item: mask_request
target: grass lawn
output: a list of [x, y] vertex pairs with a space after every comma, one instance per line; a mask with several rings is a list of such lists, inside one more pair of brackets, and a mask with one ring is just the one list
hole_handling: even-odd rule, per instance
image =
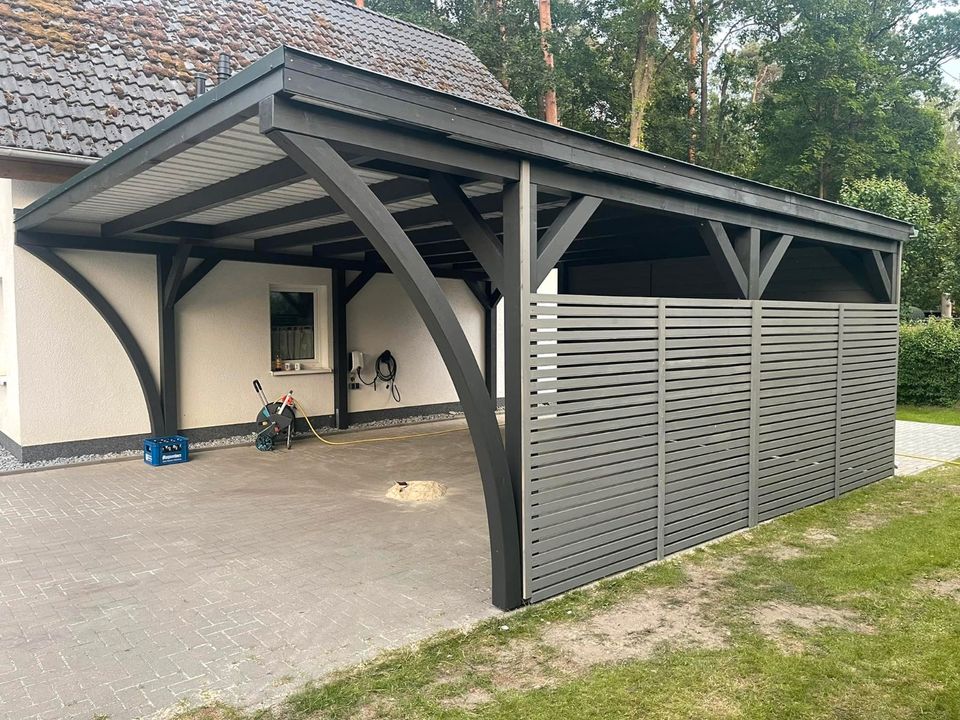
[[960, 718], [960, 468], [939, 468], [915, 477], [891, 479], [845, 497], [798, 513], [684, 556], [485, 623], [466, 633], [449, 633], [299, 690], [276, 708], [249, 714], [222, 707], [191, 711], [181, 719], [204, 720], [343, 718], [534, 720], [821, 719]]
[[898, 405], [896, 415], [899, 420], [922, 422], [950, 425], [960, 425], [960, 407], [926, 406]]

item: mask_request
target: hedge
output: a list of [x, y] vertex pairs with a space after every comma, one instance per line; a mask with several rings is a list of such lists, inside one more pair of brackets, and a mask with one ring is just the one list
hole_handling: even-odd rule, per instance
[[952, 406], [960, 402], [960, 328], [951, 321], [932, 319], [926, 322], [902, 324], [900, 330], [900, 343], [898, 385], [898, 401], [903, 404]]

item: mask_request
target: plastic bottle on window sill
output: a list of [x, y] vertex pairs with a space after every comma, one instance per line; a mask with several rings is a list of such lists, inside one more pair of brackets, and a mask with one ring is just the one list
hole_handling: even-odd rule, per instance
[[276, 372], [283, 370], [283, 361], [279, 353], [277, 353], [274, 359], [273, 364], [273, 370]]

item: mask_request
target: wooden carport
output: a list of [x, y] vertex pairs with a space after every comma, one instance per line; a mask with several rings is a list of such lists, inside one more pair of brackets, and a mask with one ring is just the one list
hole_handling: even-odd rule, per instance
[[[659, 157], [287, 48], [281, 47], [34, 203], [17, 217], [17, 245], [45, 262], [87, 297], [115, 332], [136, 369], [156, 434], [177, 431], [177, 391], [174, 305], [219, 262], [229, 260], [332, 268], [336, 414], [341, 427], [348, 425], [345, 316], [347, 303], [374, 273], [393, 272], [414, 303], [442, 355], [467, 416], [484, 486], [493, 563], [493, 601], [500, 608], [515, 608], [532, 596], [524, 581], [525, 476], [530, 466], [530, 361], [537, 288], [553, 267], [561, 268], [561, 293], [572, 270], [673, 258], [709, 257], [724, 290], [717, 298], [760, 302], [791, 247], [822, 247], [877, 305], [890, 306], [898, 297], [900, 251], [912, 228], [903, 223]], [[142, 351], [114, 308], [55, 251], [66, 248], [144, 253], [156, 255], [161, 358], [160, 378], [153, 378]], [[458, 321], [435, 278], [462, 278], [487, 310], [486, 369], [494, 365], [496, 304], [502, 296], [504, 307], [506, 434], [503, 441], [496, 417], [495, 372], [483, 374]], [[190, 257], [203, 261], [186, 273]]]

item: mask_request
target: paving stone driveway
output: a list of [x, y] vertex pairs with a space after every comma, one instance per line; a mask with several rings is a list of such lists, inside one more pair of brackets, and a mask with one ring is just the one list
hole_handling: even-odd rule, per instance
[[[466, 432], [392, 443], [336, 448], [303, 441], [290, 452], [259, 453], [250, 447], [199, 453], [189, 464], [155, 469], [137, 460], [0, 477], [0, 719], [91, 718], [102, 713], [113, 720], [169, 715], [178, 704], [213, 697], [246, 704], [274, 702], [306, 679], [447, 628], [465, 625], [496, 613], [489, 601], [489, 567], [486, 524], [475, 459]], [[395, 479], [439, 479], [451, 487], [446, 499], [429, 506], [400, 506], [382, 496]]]
[[906, 475], [918, 473], [941, 464], [938, 460], [953, 460], [960, 457], [960, 426], [946, 425], [905, 421], [896, 421], [896, 431], [897, 475]]

